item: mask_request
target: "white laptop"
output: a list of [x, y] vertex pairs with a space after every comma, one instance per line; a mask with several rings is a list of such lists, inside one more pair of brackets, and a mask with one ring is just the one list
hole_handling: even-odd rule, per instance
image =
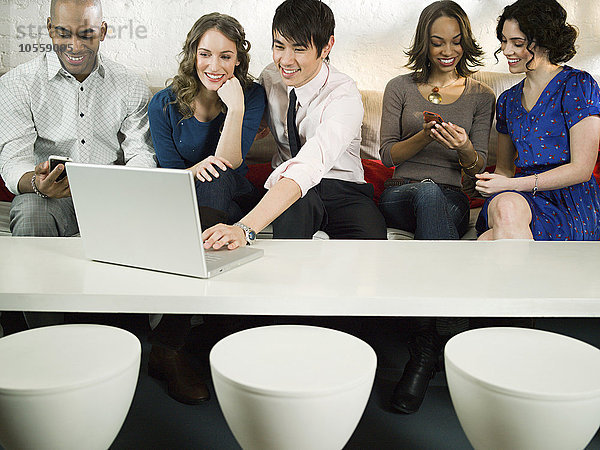
[[192, 172], [185, 170], [138, 168], [67, 163], [66, 168], [80, 232], [87, 259], [196, 277], [207, 278], [261, 257], [263, 249], [244, 247], [233, 250], [203, 250], [202, 233]]

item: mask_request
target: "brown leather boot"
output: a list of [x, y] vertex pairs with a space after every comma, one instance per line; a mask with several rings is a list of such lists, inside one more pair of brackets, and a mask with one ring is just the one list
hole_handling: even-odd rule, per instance
[[206, 385], [194, 371], [183, 353], [178, 351], [153, 345], [149, 356], [148, 371], [150, 376], [167, 382], [167, 387], [168, 395], [181, 403], [193, 405], [209, 400], [210, 394]]

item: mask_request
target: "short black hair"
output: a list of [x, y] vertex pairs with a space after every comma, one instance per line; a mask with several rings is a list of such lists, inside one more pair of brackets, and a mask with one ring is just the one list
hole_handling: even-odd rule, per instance
[[314, 45], [319, 55], [328, 42], [330, 38], [334, 34], [335, 22], [333, 13], [329, 6], [318, 0], [285, 0], [276, 10], [272, 24], [272, 30], [273, 40], [276, 32], [288, 40], [307, 47]]
[[[533, 59], [533, 52], [531, 50], [534, 45], [548, 51], [548, 58], [551, 64], [557, 64], [569, 61], [576, 53], [575, 43], [578, 33], [577, 28], [566, 22], [567, 14], [565, 9], [555, 0], [519, 0], [505, 8], [498, 20], [496, 31], [498, 40], [502, 42], [502, 34], [504, 25], [507, 20], [515, 20], [518, 24], [521, 31], [527, 38], [527, 49], [532, 56], [528, 62], [527, 68]], [[501, 52], [501, 48], [496, 51], [495, 55]]]

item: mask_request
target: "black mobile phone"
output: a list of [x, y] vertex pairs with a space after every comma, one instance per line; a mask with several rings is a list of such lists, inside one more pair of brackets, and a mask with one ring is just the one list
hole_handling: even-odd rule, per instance
[[[51, 173], [54, 169], [55, 169], [57, 165], [62, 164], [64, 165], [67, 162], [72, 162], [71, 158], [61, 156], [51, 155], [49, 158], [49, 169]], [[66, 170], [66, 166], [64, 171], [57, 177], [56, 181], [60, 181], [65, 178], [67, 174]]]

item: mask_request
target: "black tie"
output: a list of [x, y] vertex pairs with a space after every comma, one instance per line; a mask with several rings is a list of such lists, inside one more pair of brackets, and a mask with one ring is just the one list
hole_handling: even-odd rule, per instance
[[294, 89], [291, 89], [289, 97], [289, 104], [287, 114], [287, 119], [288, 137], [291, 154], [292, 158], [296, 156], [300, 148], [300, 140], [296, 123], [296, 102], [297, 98]]

